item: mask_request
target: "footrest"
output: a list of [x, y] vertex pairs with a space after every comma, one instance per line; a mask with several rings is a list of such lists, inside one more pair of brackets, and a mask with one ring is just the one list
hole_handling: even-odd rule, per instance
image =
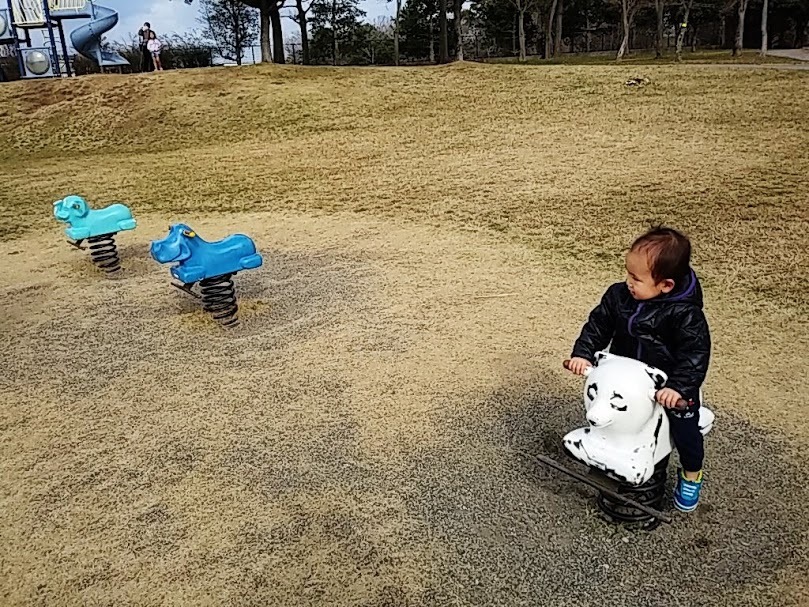
[[169, 283], [179, 290], [184, 292], [197, 299], [201, 299], [201, 295], [198, 294], [192, 290], [195, 283], [191, 283], [187, 284], [183, 283], [179, 284], [174, 282]]

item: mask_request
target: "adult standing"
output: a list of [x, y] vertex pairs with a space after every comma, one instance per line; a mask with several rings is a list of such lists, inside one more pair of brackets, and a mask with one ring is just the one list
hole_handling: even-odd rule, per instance
[[152, 59], [152, 55], [148, 48], [148, 42], [150, 38], [151, 27], [149, 22], [145, 22], [138, 32], [139, 40], [139, 46], [141, 58], [140, 61], [140, 71], [154, 71], [155, 67]]

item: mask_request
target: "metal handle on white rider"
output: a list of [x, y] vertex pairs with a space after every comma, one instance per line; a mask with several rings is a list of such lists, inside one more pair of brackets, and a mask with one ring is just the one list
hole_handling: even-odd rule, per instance
[[[675, 405], [674, 409], [679, 410], [685, 410], [689, 407], [691, 403], [682, 398], [680, 398]], [[563, 367], [568, 370], [572, 370], [570, 368], [571, 360], [567, 359], [563, 361]], [[585, 375], [589, 373], [589, 371], [594, 367], [590, 366], [585, 374]]]

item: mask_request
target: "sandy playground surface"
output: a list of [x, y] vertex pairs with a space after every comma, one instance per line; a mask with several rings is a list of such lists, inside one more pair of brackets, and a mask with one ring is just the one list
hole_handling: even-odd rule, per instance
[[[143, 215], [137, 231], [118, 235], [124, 271], [118, 280], [104, 279], [86, 255], [67, 246], [58, 227], [0, 244], [4, 268], [0, 314], [3, 335], [0, 458], [3, 462], [0, 572], [2, 605], [613, 605], [632, 606], [807, 605], [807, 438], [801, 382], [774, 378], [767, 365], [783, 356], [789, 325], [755, 332], [744, 342], [723, 346], [723, 335], [738, 332], [731, 301], [709, 300], [709, 308], [730, 307], [714, 330], [720, 354], [708, 391], [719, 421], [708, 442], [708, 487], [700, 510], [652, 533], [632, 533], [602, 523], [595, 515], [590, 491], [528, 461], [518, 450], [559, 456], [559, 436], [581, 422], [580, 382], [559, 369], [587, 311], [612, 278], [586, 265], [551, 265], [534, 250], [471, 232], [356, 217], [265, 214], [199, 219], [192, 224], [207, 240], [235, 231], [250, 232], [266, 258], [263, 268], [236, 276], [243, 326], [225, 333], [192, 300], [169, 286], [168, 272], [149, 258], [146, 245], [178, 217]], [[779, 416], [769, 411], [778, 389]]]

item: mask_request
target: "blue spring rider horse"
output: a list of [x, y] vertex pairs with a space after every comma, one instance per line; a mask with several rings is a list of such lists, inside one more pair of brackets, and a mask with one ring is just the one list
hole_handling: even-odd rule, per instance
[[114, 237], [117, 232], [133, 230], [137, 225], [129, 208], [125, 205], [119, 203], [113, 204], [101, 209], [92, 209], [83, 197], [71, 195], [53, 203], [54, 216], [57, 220], [69, 224], [65, 231], [71, 245], [83, 250], [81, 245], [84, 240], [88, 240], [92, 260], [100, 268], [109, 273], [120, 271], [120, 262]]
[[[258, 268], [264, 263], [261, 256], [257, 251], [254, 242], [245, 234], [235, 234], [215, 242], [207, 242], [186, 224], [175, 224], [170, 226], [168, 234], [165, 238], [151, 242], [150, 251], [153, 258], [161, 264], [172, 264], [170, 271], [172, 276], [183, 284], [175, 286], [195, 297], [202, 299], [204, 309], [212, 314], [215, 319], [225, 326], [231, 326], [237, 324], [236, 314], [237, 310], [235, 291], [231, 277], [239, 271]], [[191, 288], [199, 281], [201, 296], [197, 295]]]

